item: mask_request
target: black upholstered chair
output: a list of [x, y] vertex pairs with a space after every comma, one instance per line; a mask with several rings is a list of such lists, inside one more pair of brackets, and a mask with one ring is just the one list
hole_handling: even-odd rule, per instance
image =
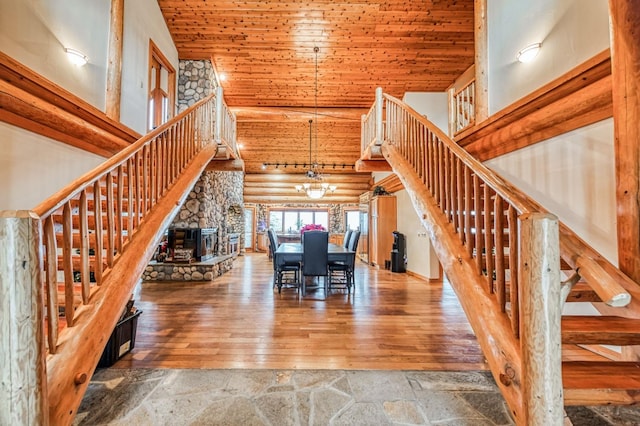
[[310, 276], [324, 277], [324, 287], [326, 292], [328, 285], [328, 232], [322, 231], [307, 231], [303, 234], [302, 241], [303, 248], [302, 263], [302, 294], [304, 295], [306, 291], [305, 284], [305, 277]]
[[352, 233], [352, 229], [351, 231], [350, 229], [346, 231], [344, 236], [343, 245], [344, 248], [348, 248], [350, 237]]
[[360, 231], [353, 231], [351, 234], [348, 242], [347, 249], [354, 252], [353, 256], [350, 256], [346, 262], [329, 262], [328, 266], [329, 268], [329, 289], [338, 288], [346, 288], [349, 294], [354, 283], [355, 255], [360, 235]]
[[351, 235], [350, 234], [350, 239], [348, 249], [351, 251], [357, 251], [358, 242], [359, 242], [360, 231], [353, 231]]
[[299, 287], [300, 281], [300, 264], [297, 262], [276, 262], [275, 252], [278, 246], [277, 237], [274, 231], [270, 228], [267, 232], [268, 233], [270, 250], [273, 255], [272, 259], [274, 271], [273, 280], [273, 287], [278, 286], [278, 291], [280, 294], [283, 285], [294, 287]]

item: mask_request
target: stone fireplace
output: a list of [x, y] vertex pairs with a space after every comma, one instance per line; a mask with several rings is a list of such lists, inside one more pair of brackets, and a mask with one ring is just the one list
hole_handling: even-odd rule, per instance
[[[198, 237], [193, 236], [193, 242], [186, 244], [194, 250], [194, 258], [187, 264], [157, 263], [149, 265], [142, 280], [210, 280], [232, 268], [235, 257], [239, 254], [239, 250], [232, 252], [231, 248], [237, 247], [234, 241], [244, 241], [244, 221], [238, 219], [243, 217], [243, 188], [244, 176], [242, 172], [225, 172], [205, 171], [192, 189], [180, 210], [167, 230], [167, 238], [172, 230], [178, 230], [189, 236], [199, 233]], [[203, 248], [205, 252], [198, 254], [198, 247]], [[216, 229], [215, 242], [211, 230]], [[197, 230], [208, 230], [203, 233]]]
[[214, 258], [218, 252], [218, 228], [169, 228], [167, 236], [169, 259], [176, 260], [174, 254], [179, 249], [190, 251], [189, 258], [197, 262], [207, 261]]

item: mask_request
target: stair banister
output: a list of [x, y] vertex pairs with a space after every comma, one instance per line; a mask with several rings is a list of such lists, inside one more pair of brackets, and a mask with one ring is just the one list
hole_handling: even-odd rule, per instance
[[[219, 109], [224, 117], [221, 140], [214, 143], [215, 107], [216, 98], [214, 94], [197, 103], [81, 177], [37, 206], [33, 212], [0, 212], [0, 292], [3, 296], [1, 318], [3, 344], [5, 356], [0, 366], [0, 374], [3, 378], [0, 393], [3, 401], [11, 401], [11, 410], [4, 410], [0, 402], [0, 424], [70, 424], [105, 344], [135, 286], [164, 231], [202, 172], [221, 147], [230, 155], [239, 158], [234, 138], [235, 119], [224, 103]], [[57, 300], [60, 287], [64, 292], [62, 303]], [[59, 318], [59, 309], [64, 309], [64, 315]]]
[[[611, 306], [629, 304], [631, 294], [637, 295], [638, 289], [634, 283], [535, 202], [479, 162], [451, 140], [439, 129], [404, 103], [385, 94], [384, 142], [381, 148], [382, 154], [402, 181], [417, 211], [429, 233], [444, 269], [456, 290], [504, 395], [520, 424], [562, 424], [562, 384], [551, 379], [561, 377], [560, 332], [560, 317], [562, 298], [579, 275]], [[572, 278], [561, 286], [560, 280], [560, 258], [574, 269]], [[548, 229], [524, 237], [529, 219], [539, 217], [546, 226], [533, 225], [537, 229]], [[506, 269], [512, 271], [509, 281], [510, 295], [506, 294]], [[532, 240], [540, 242], [540, 249], [531, 249]], [[370, 147], [364, 147], [363, 156], [372, 151]], [[487, 309], [496, 309], [496, 314], [487, 313]], [[509, 316], [510, 326], [504, 319]], [[552, 383], [552, 389], [544, 387]], [[477, 320], [482, 315], [484, 322]]]

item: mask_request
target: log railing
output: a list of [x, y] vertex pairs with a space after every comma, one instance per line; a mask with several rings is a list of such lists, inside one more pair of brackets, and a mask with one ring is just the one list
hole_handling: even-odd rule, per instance
[[[48, 353], [56, 353], [60, 317], [68, 328], [74, 326], [79, 305], [88, 305], [92, 291], [101, 284], [150, 210], [154, 207], [192, 158], [205, 146], [213, 142], [217, 97], [212, 95], [166, 124], [155, 130], [47, 200], [34, 209], [43, 222], [44, 272], [46, 293], [47, 331]], [[61, 286], [64, 292], [63, 300], [57, 300]]]
[[[235, 129], [226, 128], [236, 123], [218, 92], [199, 102], [75, 181], [45, 201], [31, 212], [0, 212], [0, 294], [17, 294], [3, 305], [2, 324], [12, 324], [21, 331], [13, 336], [11, 346], [16, 355], [6, 359], [1, 368], [11, 380], [7, 388], [11, 393], [0, 392], [15, 403], [0, 415], [0, 422], [25, 424], [25, 414], [37, 424], [70, 424], [107, 339], [121, 314], [125, 304], [164, 231], [208, 163], [223, 149], [230, 157], [239, 158], [234, 140], [226, 140], [227, 135], [235, 135]], [[17, 312], [14, 305], [23, 305], [25, 298], [34, 302], [22, 313]], [[30, 389], [24, 400], [15, 390]], [[13, 374], [25, 368], [28, 374]], [[27, 332], [26, 324], [32, 324], [33, 330]], [[24, 321], [24, 314], [33, 321]]]
[[451, 106], [454, 135], [475, 124], [475, 80], [471, 80], [464, 86], [458, 90], [450, 98]]
[[[580, 276], [609, 306], [626, 306], [631, 300], [629, 292], [637, 293], [634, 283], [535, 202], [476, 160], [424, 117], [402, 102], [385, 94], [382, 103], [374, 108], [385, 111], [382, 133], [375, 136], [362, 153], [382, 139], [381, 151], [406, 188], [416, 209], [429, 233], [445, 273], [450, 279], [468, 316], [498, 383], [518, 422], [529, 424], [552, 424], [562, 420], [562, 401], [560, 340], [561, 286], [561, 260], [573, 278], [563, 285], [570, 286]], [[551, 409], [540, 410], [541, 404]]]

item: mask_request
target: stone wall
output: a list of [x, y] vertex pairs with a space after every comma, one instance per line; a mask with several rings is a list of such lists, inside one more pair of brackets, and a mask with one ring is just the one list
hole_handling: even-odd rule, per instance
[[214, 70], [210, 61], [204, 60], [182, 60], [179, 62], [178, 85], [178, 113], [182, 112], [192, 105], [215, 91], [217, 87]]
[[231, 232], [240, 234], [240, 241], [244, 240], [243, 192], [244, 176], [242, 172], [225, 172], [205, 171], [189, 194], [185, 203], [170, 226], [180, 228], [218, 228], [219, 255], [228, 254], [228, 236]]

